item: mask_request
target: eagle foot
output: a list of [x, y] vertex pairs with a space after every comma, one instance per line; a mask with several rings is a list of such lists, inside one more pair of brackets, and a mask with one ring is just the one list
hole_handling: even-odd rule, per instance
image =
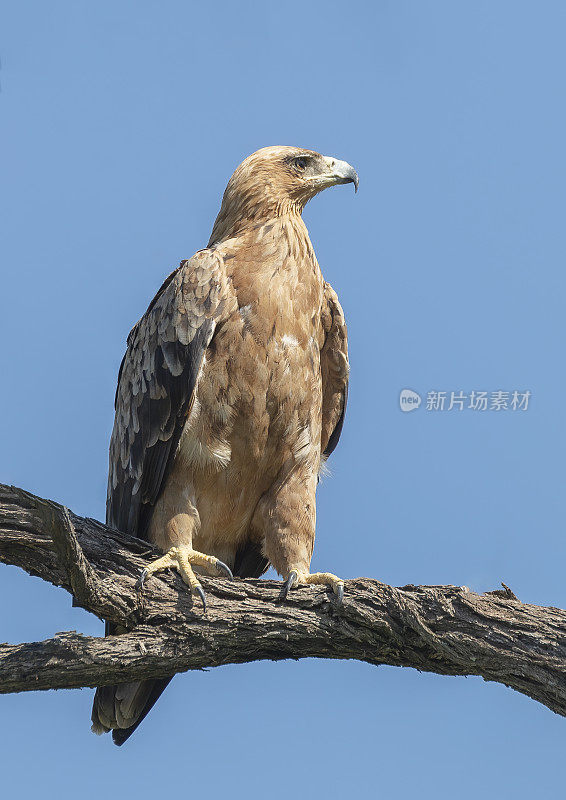
[[198, 594], [203, 605], [204, 612], [206, 612], [206, 599], [204, 591], [193, 570], [193, 565], [201, 568], [210, 575], [221, 575], [232, 579], [233, 575], [230, 569], [226, 564], [215, 557], [196, 551], [189, 547], [172, 547], [165, 555], [152, 562], [148, 567], [143, 569], [136, 583], [136, 588], [141, 590], [146, 580], [150, 575], [168, 568], [173, 568], [177, 570], [186, 584], [190, 587], [191, 595]]
[[334, 574], [330, 573], [308, 573], [298, 570], [292, 570], [288, 575], [284, 582], [278, 600], [283, 601], [287, 598], [289, 591], [299, 585], [327, 585], [331, 587], [333, 592], [336, 596], [337, 605], [342, 605], [344, 594], [344, 582]]

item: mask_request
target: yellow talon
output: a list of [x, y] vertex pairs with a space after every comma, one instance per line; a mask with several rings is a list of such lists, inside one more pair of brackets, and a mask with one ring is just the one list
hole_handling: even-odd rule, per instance
[[331, 573], [308, 573], [301, 570], [291, 570], [288, 575], [280, 594], [280, 600], [284, 600], [287, 596], [290, 589], [300, 585], [326, 585], [330, 586], [337, 597], [337, 602], [339, 606], [343, 601], [344, 591], [344, 581]]
[[141, 589], [145, 581], [150, 575], [168, 568], [173, 568], [177, 570], [185, 583], [189, 586], [192, 594], [197, 593], [200, 597], [203, 604], [204, 611], [206, 611], [206, 601], [204, 591], [193, 570], [192, 565], [203, 567], [210, 574], [223, 574], [231, 579], [233, 575], [229, 567], [217, 558], [195, 551], [191, 547], [172, 547], [166, 554], [151, 563], [142, 572], [136, 584], [137, 588]]

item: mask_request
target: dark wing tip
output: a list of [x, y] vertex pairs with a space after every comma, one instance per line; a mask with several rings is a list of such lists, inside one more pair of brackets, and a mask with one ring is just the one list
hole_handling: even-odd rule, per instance
[[323, 453], [323, 457], [329, 457], [336, 447], [339, 441], [341, 434], [344, 422], [347, 404], [348, 394], [348, 383], [346, 383], [344, 393], [343, 405], [341, 413], [337, 423], [330, 437], [326, 447]]

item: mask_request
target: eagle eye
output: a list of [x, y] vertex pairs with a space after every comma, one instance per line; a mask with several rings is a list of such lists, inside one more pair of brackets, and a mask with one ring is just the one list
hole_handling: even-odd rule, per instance
[[298, 169], [302, 171], [306, 168], [307, 164], [307, 159], [303, 157], [299, 157], [294, 159], [294, 166]]

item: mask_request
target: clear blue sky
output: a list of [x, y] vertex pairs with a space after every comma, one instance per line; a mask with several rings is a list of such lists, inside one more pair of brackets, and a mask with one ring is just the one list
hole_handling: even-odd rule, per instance
[[[349, 577], [372, 576], [389, 583], [463, 583], [480, 592], [506, 581], [523, 601], [566, 607], [564, 351], [566, 5], [508, 0], [315, 3], [12, 2], [0, 9], [1, 161], [2, 362], [0, 480], [61, 501], [80, 514], [103, 518], [115, 381], [128, 332], [171, 267], [206, 244], [227, 178], [244, 156], [266, 144], [297, 144], [348, 160], [360, 171], [360, 192], [342, 186], [322, 194], [304, 212], [323, 271], [341, 298], [349, 325], [352, 371], [349, 411], [341, 443], [319, 493], [318, 535], [313, 566]], [[9, 795], [73, 797], [130, 796], [143, 800], [169, 790], [195, 796], [288, 798], [294, 794], [438, 798], [561, 796], [566, 720], [504, 687], [473, 678], [449, 678], [392, 668], [316, 660], [290, 663], [262, 663], [178, 676], [134, 738], [122, 749], [88, 731], [92, 690], [1, 696], [3, 785]], [[69, 595], [13, 568], [0, 568], [0, 639], [13, 642], [42, 639], [67, 628], [101, 635], [103, 623], [71, 606]], [[528, 390], [533, 394], [527, 412], [400, 412], [398, 396], [405, 386], [417, 391]]]

